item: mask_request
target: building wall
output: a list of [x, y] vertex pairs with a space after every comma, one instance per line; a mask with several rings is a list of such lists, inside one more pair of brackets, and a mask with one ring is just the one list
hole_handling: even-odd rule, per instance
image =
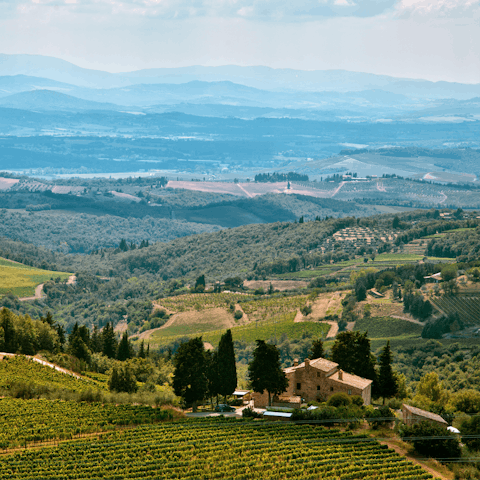
[[403, 421], [407, 426], [411, 426], [415, 424], [419, 423], [423, 421], [426, 421], [432, 424], [441, 426], [447, 428], [447, 424], [443, 422], [437, 421], [433, 419], [419, 415], [409, 411], [403, 406]]
[[[325, 401], [335, 393], [343, 392], [349, 395], [358, 395], [362, 397], [365, 405], [371, 404], [371, 383], [367, 388], [363, 389], [329, 378], [336, 370], [325, 372], [306, 363], [305, 368], [301, 368], [285, 373], [289, 382], [287, 389], [282, 395], [282, 397], [294, 397], [298, 396], [302, 398], [307, 402], [316, 401], [320, 402]], [[255, 406], [259, 407], [268, 405], [268, 395], [266, 391], [262, 394], [254, 393]], [[285, 403], [278, 399], [272, 399], [272, 404], [280, 405]]]
[[349, 385], [336, 381], [332, 379], [327, 379], [329, 388], [329, 397], [335, 393], [343, 392], [349, 395], [357, 395], [362, 397], [365, 405], [370, 405], [371, 401], [371, 384], [363, 390], [360, 388]]

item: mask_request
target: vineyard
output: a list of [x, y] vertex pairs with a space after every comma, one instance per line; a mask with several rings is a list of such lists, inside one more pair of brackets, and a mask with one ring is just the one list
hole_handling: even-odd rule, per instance
[[42, 442], [53, 439], [70, 439], [77, 435], [114, 429], [120, 425], [132, 425], [158, 422], [170, 418], [169, 411], [147, 406], [117, 405], [67, 401], [35, 400], [27, 400], [8, 398], [0, 398], [0, 416], [3, 420], [0, 424], [0, 448], [7, 448], [24, 445], [33, 442]]
[[[235, 341], [243, 341], [248, 343], [252, 343], [259, 339], [266, 339], [279, 338], [285, 334], [289, 339], [294, 340], [303, 338], [306, 334], [312, 336], [325, 338], [330, 327], [327, 324], [318, 322], [294, 322], [295, 311], [285, 315], [281, 315], [274, 320], [253, 322], [243, 326], [232, 327], [232, 336]], [[180, 338], [186, 335], [190, 336], [201, 335], [204, 341], [217, 346], [221, 336], [225, 331], [223, 328], [218, 330], [199, 333], [185, 331], [183, 335], [178, 337], [165, 335], [164, 330], [156, 330], [149, 338], [150, 345], [162, 345], [170, 343], [176, 338]]]
[[380, 338], [403, 337], [409, 336], [418, 337], [420, 336], [423, 328], [421, 325], [400, 319], [387, 317], [373, 317], [371, 318], [361, 318], [356, 321], [355, 326], [355, 330], [365, 332], [363, 331], [368, 331], [369, 336], [376, 339]]
[[229, 421], [221, 419], [190, 422], [159, 424], [103, 434], [99, 438], [65, 443], [58, 446], [25, 451], [3, 456], [0, 460], [0, 477], [15, 480], [86, 479], [91, 480], [112, 479], [250, 479], [254, 478], [271, 479], [350, 479], [377, 480], [382, 479], [409, 480], [432, 479], [431, 475], [386, 447], [367, 437], [318, 426], [255, 422]]
[[43, 270], [35, 268], [25, 265], [0, 258], [0, 295], [11, 293], [20, 297], [34, 295], [36, 286], [50, 279], [59, 277], [63, 280], [67, 279], [70, 274], [58, 272]]
[[11, 357], [13, 358], [5, 357], [0, 362], [0, 389], [8, 390], [14, 386], [20, 384], [42, 386], [51, 389], [55, 388], [79, 392], [92, 389], [97, 389], [106, 390], [106, 386], [101, 383], [91, 379], [81, 378], [79, 379], [73, 376], [59, 372], [52, 368], [32, 361], [22, 356]]
[[257, 300], [249, 301], [242, 301], [241, 304], [242, 309], [249, 318], [250, 321], [256, 321], [272, 319], [281, 315], [285, 315], [294, 312], [306, 305], [307, 297], [305, 296], [288, 296], [282, 297], [261, 298]]
[[204, 294], [189, 294], [172, 297], [162, 298], [158, 303], [163, 307], [173, 312], [199, 311], [212, 308], [225, 308], [232, 304], [236, 304], [239, 300], [253, 297], [248, 295], [235, 293], [217, 293], [213, 294], [208, 293]]
[[478, 325], [480, 322], [480, 296], [465, 296], [461, 295], [459, 296], [443, 296], [439, 298], [433, 298], [432, 300], [435, 305], [448, 315], [451, 313], [458, 313], [462, 322], [467, 325]]

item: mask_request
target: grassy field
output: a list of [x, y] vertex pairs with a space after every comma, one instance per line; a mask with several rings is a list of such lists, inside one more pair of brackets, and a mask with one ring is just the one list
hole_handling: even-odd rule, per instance
[[369, 337], [373, 339], [374, 338], [409, 337], [419, 337], [423, 328], [422, 326], [405, 320], [388, 317], [373, 317], [371, 318], [363, 318], [356, 321], [355, 326], [355, 331], [368, 331]]
[[470, 228], [466, 227], [464, 228], [460, 228], [452, 230], [450, 230], [435, 234], [422, 237], [424, 239], [440, 238], [446, 235], [461, 232], [475, 230], [476, 227], [472, 227]]
[[20, 297], [34, 296], [36, 286], [46, 281], [60, 277], [63, 281], [71, 275], [68, 273], [43, 270], [32, 267], [0, 258], [0, 295], [4, 295], [10, 293]]

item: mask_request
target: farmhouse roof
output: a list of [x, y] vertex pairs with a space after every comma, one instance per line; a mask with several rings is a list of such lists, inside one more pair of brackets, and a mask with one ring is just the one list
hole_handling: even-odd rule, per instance
[[441, 272], [439, 272], [429, 276], [425, 276], [424, 279], [426, 279], [431, 278], [440, 280], [442, 279]]
[[414, 415], [420, 416], [434, 421], [448, 425], [448, 423], [439, 415], [411, 406], [404, 404], [403, 406], [406, 411]]
[[[323, 358], [317, 358], [319, 359], [310, 360], [309, 365], [324, 372], [329, 372], [333, 369], [337, 368], [338, 364], [330, 361]], [[305, 362], [301, 362], [303, 363], [291, 367], [287, 367], [284, 371], [286, 373], [291, 373], [298, 369], [305, 368]]]
[[238, 396], [243, 396], [251, 392], [248, 390], [235, 390], [233, 393], [233, 395]]
[[268, 411], [265, 411], [263, 414], [264, 417], [271, 417], [276, 418], [274, 417], [290, 418], [292, 415], [292, 413], [288, 412]]
[[339, 370], [329, 377], [330, 379], [342, 384], [359, 388], [363, 390], [365, 388], [372, 384], [372, 380], [371, 380], [344, 372], [343, 371], [341, 375], [342, 379], [339, 378]]

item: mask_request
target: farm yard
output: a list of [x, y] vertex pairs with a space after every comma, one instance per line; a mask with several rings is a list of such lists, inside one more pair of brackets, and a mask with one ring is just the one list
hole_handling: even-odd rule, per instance
[[196, 480], [205, 479], [242, 479], [251, 478], [274, 479], [358, 479], [426, 480], [434, 478], [419, 465], [414, 464], [387, 447], [368, 437], [321, 426], [228, 421], [220, 419], [191, 422], [180, 422], [143, 426], [119, 432], [104, 433], [97, 438], [65, 443], [58, 446], [24, 451], [2, 456], [0, 460], [0, 477], [13, 480], [70, 478], [96, 480], [107, 478], [112, 479], [171, 479], [176, 478]]
[[59, 278], [64, 281], [71, 275], [68, 273], [43, 270], [0, 258], [0, 296], [10, 293], [20, 297], [27, 297], [35, 295], [35, 288], [40, 284], [48, 280]]

